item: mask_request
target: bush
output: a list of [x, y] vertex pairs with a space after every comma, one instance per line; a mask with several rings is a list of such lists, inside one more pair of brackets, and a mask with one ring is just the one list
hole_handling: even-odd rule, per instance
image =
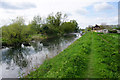
[[24, 24], [24, 19], [20, 17], [18, 18], [17, 19], [13, 21], [13, 23], [7, 26], [3, 26], [2, 28], [2, 32], [3, 36], [2, 34], [2, 39], [4, 43], [2, 44], [6, 45], [13, 46], [21, 45], [23, 41], [24, 42], [25, 42], [29, 39], [27, 39], [29, 34], [28, 35], [29, 28], [25, 25]]
[[117, 30], [109, 30], [109, 33], [117, 33]]

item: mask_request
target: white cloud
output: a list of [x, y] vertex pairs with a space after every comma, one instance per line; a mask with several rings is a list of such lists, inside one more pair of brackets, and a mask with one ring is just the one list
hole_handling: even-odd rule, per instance
[[94, 5], [95, 10], [98, 11], [110, 10], [113, 9], [113, 8], [114, 7], [106, 2], [102, 2], [104, 3], [99, 3]]
[[[8, 3], [9, 3], [13, 5], [17, 6], [17, 4], [18, 4], [31, 3], [35, 5], [36, 6], [35, 8], [25, 9], [6, 9], [0, 8], [0, 26], [2, 25], [9, 24], [11, 19], [14, 19], [18, 16], [24, 16], [26, 20], [26, 24], [27, 23], [34, 17], [32, 16], [39, 15], [43, 17], [45, 17], [49, 14], [53, 12], [55, 13], [59, 11], [63, 13], [68, 13], [69, 19], [73, 19], [77, 20], [77, 21], [81, 27], [87, 27], [87, 25], [95, 24], [100, 21], [95, 21], [99, 19], [87, 17], [83, 14], [90, 14], [86, 8], [87, 7], [91, 5], [94, 5], [97, 1], [97, 3], [99, 2], [102, 3], [103, 1], [105, 6], [107, 4], [107, 6], [109, 7], [111, 6], [108, 6], [110, 4], [108, 4], [104, 2], [116, 2], [114, 1], [118, 2], [118, 0], [91, 0], [93, 1], [87, 0], [0, 0]], [[99, 10], [97, 9], [100, 4], [97, 4], [97, 8], [95, 9]], [[101, 9], [103, 9], [102, 7]], [[77, 14], [76, 12], [77, 10]]]
[[82, 8], [76, 11], [76, 13], [80, 15], [84, 15], [88, 13], [88, 11], [84, 8]]
[[118, 24], [118, 16], [113, 16], [115, 17], [97, 17], [96, 20], [100, 23], [101, 23], [114, 24]]
[[18, 3], [14, 4], [7, 2], [2, 2], [1, 0], [0, 8], [7, 9], [13, 9], [14, 10], [19, 9], [17, 10], [22, 9], [26, 9], [35, 8], [36, 6], [32, 3], [27, 3], [29, 2], [25, 3]]

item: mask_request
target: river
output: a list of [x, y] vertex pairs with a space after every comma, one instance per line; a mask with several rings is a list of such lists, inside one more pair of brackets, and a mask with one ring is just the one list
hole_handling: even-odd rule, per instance
[[29, 44], [31, 44], [31, 46], [24, 46], [22, 43], [21, 47], [9, 48], [5, 48], [0, 50], [0, 54], [2, 54], [2, 60], [0, 60], [0, 77], [5, 78], [16, 78], [20, 77], [22, 73], [26, 73], [24, 75], [28, 74], [32, 69], [33, 71], [35, 67], [39, 67], [39, 65], [43, 63], [44, 60], [51, 58], [55, 56], [65, 49], [66, 48], [77, 39], [81, 37], [79, 33], [74, 33], [72, 34], [66, 35], [62, 37], [56, 37], [40, 41], [33, 41]]

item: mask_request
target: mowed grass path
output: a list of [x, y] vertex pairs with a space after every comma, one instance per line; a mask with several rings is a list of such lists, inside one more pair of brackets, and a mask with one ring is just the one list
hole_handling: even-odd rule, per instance
[[[85, 78], [99, 78], [101, 77], [96, 74], [98, 73], [95, 73], [95, 69], [96, 71], [95, 66], [96, 64], [94, 63], [97, 63], [97, 59], [95, 58], [97, 58], [95, 53], [94, 52], [95, 48], [94, 44], [95, 46], [94, 37], [95, 36], [91, 35], [92, 36], [91, 40], [91, 44], [90, 49], [91, 47], [90, 55], [88, 57], [89, 61], [88, 64], [88, 68], [85, 75]], [[93, 34], [93, 33], [92, 32], [92, 34]]]
[[[120, 78], [120, 62], [119, 64], [120, 59], [120, 55], [117, 48], [119, 46], [118, 43], [115, 42], [119, 40], [116, 37], [113, 42], [113, 37], [112, 39], [110, 35], [110, 37], [106, 35], [102, 34], [102, 35], [100, 38], [100, 34], [91, 32], [88, 32], [79, 39], [77, 40], [67, 48], [63, 51], [53, 58], [45, 61], [39, 68], [36, 68], [36, 71], [31, 71], [30, 74], [29, 74], [24, 77], [29, 78]], [[110, 44], [109, 45], [106, 41], [109, 41]], [[102, 37], [106, 40], [103, 40], [101, 37]], [[115, 35], [114, 36], [115, 38]]]

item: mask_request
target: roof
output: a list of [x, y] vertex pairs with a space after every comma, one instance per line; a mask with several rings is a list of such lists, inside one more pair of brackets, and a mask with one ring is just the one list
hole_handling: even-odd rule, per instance
[[96, 27], [92, 27], [92, 30], [100, 30], [100, 26], [96, 25], [94, 26]]

